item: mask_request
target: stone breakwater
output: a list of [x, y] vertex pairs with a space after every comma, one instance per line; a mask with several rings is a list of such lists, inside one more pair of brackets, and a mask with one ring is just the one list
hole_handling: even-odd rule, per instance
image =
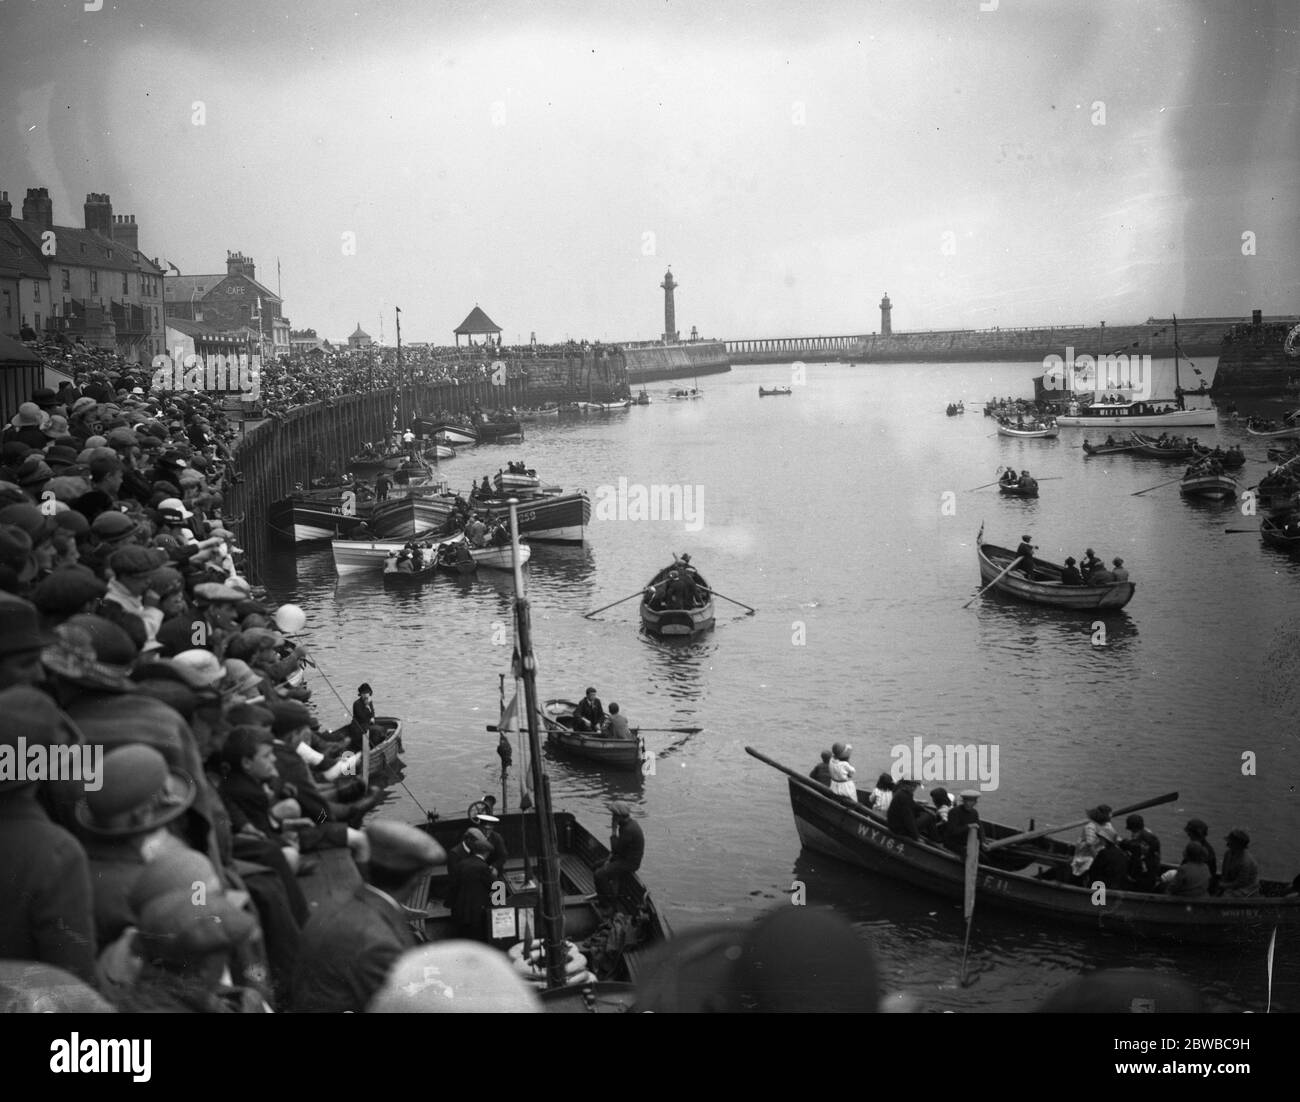
[[621, 346], [628, 382], [632, 384], [721, 373], [731, 370], [731, 360], [724, 344], [719, 341], [696, 341], [682, 343]]

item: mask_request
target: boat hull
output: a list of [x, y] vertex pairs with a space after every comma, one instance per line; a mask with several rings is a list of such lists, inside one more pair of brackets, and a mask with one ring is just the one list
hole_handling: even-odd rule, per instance
[[523, 439], [523, 433], [521, 423], [517, 420], [505, 422], [481, 422], [477, 427], [479, 441], [497, 443], [510, 442]]
[[1216, 499], [1228, 499], [1235, 498], [1237, 491], [1237, 481], [1231, 477], [1219, 475], [1208, 475], [1182, 479], [1180, 486], [1180, 492], [1183, 496]]
[[383, 569], [383, 581], [385, 586], [395, 588], [416, 587], [432, 580], [438, 569], [436, 562], [421, 570], [408, 572], [404, 571]]
[[1165, 461], [1184, 461], [1191, 458], [1195, 453], [1195, 448], [1190, 445], [1179, 447], [1165, 447], [1159, 446], [1154, 438], [1135, 433], [1133, 433], [1133, 450], [1140, 455]]
[[[686, 609], [653, 608], [644, 594], [640, 603], [640, 616], [645, 630], [651, 634], [667, 638], [691, 638], [710, 630], [715, 624], [714, 604], [711, 594], [703, 606]], [[650, 590], [667, 582], [669, 571], [676, 567], [666, 567], [655, 575], [647, 584], [646, 589]], [[708, 582], [696, 571], [696, 583], [708, 590]]]
[[1095, 445], [1085, 442], [1082, 446], [1087, 456], [1099, 456], [1103, 455], [1127, 453], [1136, 450], [1132, 444], [1103, 445]]
[[[977, 552], [982, 586], [990, 586], [1006, 596], [1028, 603], [1069, 610], [1117, 610], [1128, 604], [1135, 592], [1135, 583], [1125, 581], [1103, 586], [1065, 586], [1057, 580], [1051, 581], [1025, 578], [1018, 567], [1005, 575], [1001, 573], [1016, 556], [1014, 551], [985, 543], [977, 537]], [[1059, 579], [1063, 567], [1035, 559], [1035, 573]]]
[[[476, 566], [507, 571], [513, 569], [512, 549], [508, 544], [502, 547], [471, 548], [470, 553]], [[525, 543], [521, 542], [519, 546], [519, 560], [521, 564], [525, 564], [531, 559], [531, 548]]]
[[[981, 863], [977, 875], [977, 901], [1007, 910], [1035, 925], [1048, 922], [1095, 930], [1111, 930], [1138, 936], [1200, 944], [1220, 944], [1264, 936], [1277, 925], [1292, 930], [1300, 926], [1300, 897], [1211, 897], [1197, 900], [1120, 890], [1107, 891], [1105, 905], [1097, 905], [1093, 890], [1040, 879], [1030, 871], [1010, 871]], [[793, 814], [800, 841], [807, 848], [954, 900], [964, 899], [964, 859], [942, 847], [896, 834], [873, 812], [789, 778], [788, 783]], [[986, 834], [1006, 834], [1010, 829], [986, 822]]]
[[[518, 505], [519, 534], [534, 542], [581, 543], [585, 540], [585, 528], [591, 517], [591, 502], [583, 492], [571, 492], [524, 499]], [[505, 505], [480, 501], [477, 506], [491, 518], [508, 522], [509, 511]]]
[[542, 717], [547, 731], [547, 745], [565, 755], [597, 764], [607, 768], [626, 770], [636, 770], [640, 768], [644, 752], [644, 743], [640, 738], [626, 739], [606, 738], [573, 730], [572, 718], [577, 706], [575, 702], [564, 700], [547, 700], [542, 707]]
[[1212, 410], [1184, 410], [1158, 414], [1101, 414], [1059, 415], [1056, 422], [1063, 427], [1133, 428], [1154, 427], [1214, 427], [1217, 423], [1217, 413]]
[[1054, 426], [1041, 429], [1021, 429], [1011, 426], [999, 424], [998, 429], [998, 435], [1006, 437], [1032, 439], [1047, 439], [1059, 437], [1059, 428]]
[[791, 396], [793, 391], [789, 388], [778, 388], [767, 390], [759, 387], [759, 397], [774, 396]]
[[1300, 439], [1300, 425], [1275, 430], [1257, 430], [1247, 426], [1245, 431], [1248, 435], [1260, 438], [1277, 439]]
[[[382, 571], [390, 551], [400, 552], [406, 541], [360, 541], [334, 540], [331, 545], [336, 571], [340, 576], [373, 571]], [[429, 541], [430, 547], [425, 550], [425, 555], [436, 555], [438, 547], [463, 541], [463, 534], [458, 534], [436, 541]]]
[[999, 491], [1002, 495], [1025, 498], [1038, 498], [1038, 488], [1036, 484], [1026, 487], [1016, 484], [1005, 484], [999, 483]]
[[1287, 535], [1283, 525], [1277, 519], [1269, 517], [1263, 517], [1261, 521], [1261, 537], [1268, 546], [1295, 555], [1300, 555], [1300, 532], [1294, 535]]
[[380, 540], [411, 539], [421, 533], [444, 530], [451, 516], [454, 497], [411, 495], [407, 497], [383, 502], [375, 507], [369, 521], [370, 526]]

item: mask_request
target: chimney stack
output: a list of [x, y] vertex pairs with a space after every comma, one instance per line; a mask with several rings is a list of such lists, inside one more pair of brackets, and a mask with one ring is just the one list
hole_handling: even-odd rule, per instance
[[253, 260], [241, 253], [232, 252], [228, 250], [227, 257], [227, 275], [244, 275], [251, 279], [255, 279], [255, 266]]
[[7, 191], [0, 191], [0, 219], [7, 219], [12, 217], [12, 206]]
[[109, 195], [101, 193], [89, 193], [86, 198], [84, 206], [85, 228], [108, 238], [112, 238], [112, 209]]
[[138, 228], [133, 215], [115, 215], [112, 220], [111, 231], [112, 239], [133, 251], [138, 251]]
[[44, 230], [52, 230], [53, 224], [52, 201], [49, 196], [48, 188], [29, 188], [23, 203], [22, 212], [22, 220], [36, 223]]

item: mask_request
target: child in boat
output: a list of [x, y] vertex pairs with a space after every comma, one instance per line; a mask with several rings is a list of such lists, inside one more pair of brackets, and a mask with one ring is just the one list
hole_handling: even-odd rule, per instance
[[849, 762], [852, 750], [851, 745], [836, 742], [833, 746], [830, 767], [831, 789], [835, 793], [856, 801], [857, 797], [856, 785], [853, 780], [855, 769]]

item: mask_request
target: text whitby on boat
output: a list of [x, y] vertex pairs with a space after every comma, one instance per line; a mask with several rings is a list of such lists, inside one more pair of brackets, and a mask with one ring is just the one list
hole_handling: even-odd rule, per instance
[[261, 358], [256, 353], [250, 358], [247, 354], [231, 355], [212, 354], [202, 357], [196, 354], [182, 355], [182, 349], [177, 347], [174, 357], [164, 354], [155, 355], [151, 362], [153, 388], [163, 391], [204, 391], [222, 393], [238, 391], [255, 401], [260, 395]]

